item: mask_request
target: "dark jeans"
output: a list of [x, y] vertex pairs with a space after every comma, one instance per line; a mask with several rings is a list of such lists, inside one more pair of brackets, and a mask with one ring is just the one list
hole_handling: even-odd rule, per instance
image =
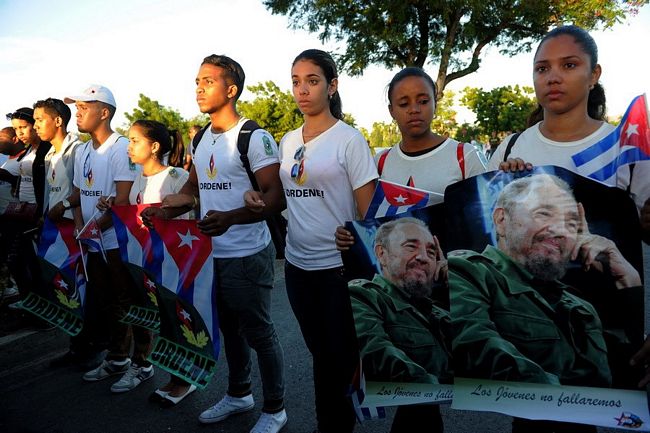
[[304, 340], [313, 358], [313, 369], [316, 412], [319, 430], [323, 433], [344, 433], [353, 431], [356, 417], [347, 393], [359, 358], [351, 306], [346, 282], [342, 276], [342, 268], [308, 271], [296, 267], [287, 262], [285, 266], [285, 278], [288, 297], [293, 311], [299, 323]]
[[14, 279], [19, 290], [21, 300], [26, 298], [27, 294], [41, 287], [40, 280], [40, 270], [34, 246], [34, 242], [38, 242], [38, 235], [41, 230], [33, 231], [36, 227], [35, 223], [24, 221], [20, 221], [4, 220], [7, 225], [5, 231], [7, 244], [9, 245], [7, 261], [10, 274]]
[[235, 396], [250, 394], [252, 358], [251, 348], [256, 351], [263, 388], [264, 402], [263, 411], [274, 412], [283, 408], [284, 390], [284, 358], [283, 351], [270, 315], [271, 307], [271, 290], [273, 286], [275, 249], [271, 243], [264, 250], [247, 257], [214, 259], [218, 319], [223, 338], [224, 348], [229, 370], [228, 394]]
[[591, 425], [554, 421], [538, 420], [532, 420], [514, 417], [512, 425], [512, 433], [596, 433], [597, 429], [595, 426]]
[[439, 405], [428, 405], [415, 405], [399, 406], [396, 411], [390, 433], [410, 433], [422, 431], [430, 433], [443, 433], [443, 423]]
[[150, 331], [134, 325], [131, 332], [128, 325], [119, 321], [125, 315], [133, 301], [135, 292], [134, 283], [121, 260], [118, 248], [105, 251], [107, 263], [103, 258], [100, 252], [87, 254], [87, 269], [89, 280], [87, 286], [87, 295], [96, 315], [85, 313], [84, 326], [89, 326], [87, 332], [94, 336], [108, 336], [108, 352], [107, 359], [120, 360], [128, 357], [131, 343], [131, 336], [134, 342], [133, 362], [141, 366], [150, 365], [146, 359], [152, 346], [152, 335]]

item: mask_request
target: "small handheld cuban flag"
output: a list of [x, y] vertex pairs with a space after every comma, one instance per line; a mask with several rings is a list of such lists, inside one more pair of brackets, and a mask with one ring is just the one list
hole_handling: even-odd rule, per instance
[[388, 216], [394, 216], [409, 211], [426, 207], [435, 203], [440, 194], [398, 184], [380, 179], [364, 219], [370, 219]]
[[648, 118], [648, 113], [645, 94], [635, 97], [630, 105], [617, 128], [597, 143], [573, 155], [572, 158], [579, 174], [605, 183], [612, 184], [610, 180], [616, 173], [619, 167], [639, 161], [650, 160], [650, 132]]

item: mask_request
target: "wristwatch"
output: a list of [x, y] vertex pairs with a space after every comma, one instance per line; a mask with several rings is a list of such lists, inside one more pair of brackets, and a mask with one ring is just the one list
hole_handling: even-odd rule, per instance
[[72, 206], [67, 198], [65, 199], [63, 199], [62, 202], [63, 205], [65, 210], [72, 208]]

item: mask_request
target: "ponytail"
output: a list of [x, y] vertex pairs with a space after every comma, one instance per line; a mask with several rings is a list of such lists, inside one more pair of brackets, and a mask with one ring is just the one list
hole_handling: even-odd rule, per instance
[[169, 152], [168, 165], [175, 167], [183, 167], [185, 150], [182, 135], [179, 130], [169, 130], [169, 134], [171, 139], [171, 144]]

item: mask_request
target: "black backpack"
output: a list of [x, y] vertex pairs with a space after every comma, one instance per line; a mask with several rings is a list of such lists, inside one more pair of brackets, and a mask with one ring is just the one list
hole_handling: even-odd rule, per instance
[[[237, 139], [237, 146], [242, 164], [247, 173], [250, 182], [254, 190], [259, 191], [259, 186], [251, 169], [248, 154], [249, 145], [251, 136], [254, 131], [261, 128], [254, 120], [247, 120], [242, 126]], [[265, 219], [271, 235], [276, 251], [276, 259], [284, 259], [284, 252], [286, 244], [287, 222], [285, 218], [279, 213], [270, 216]], [[199, 143], [206, 130], [211, 126], [210, 122], [197, 132], [192, 141], [192, 154], [194, 154]]]

